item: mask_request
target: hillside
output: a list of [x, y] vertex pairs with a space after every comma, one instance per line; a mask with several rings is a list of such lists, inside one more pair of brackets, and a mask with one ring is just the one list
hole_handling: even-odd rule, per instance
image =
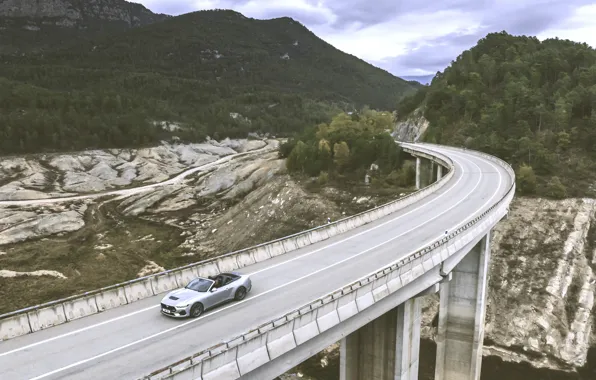
[[120, 32], [135, 27], [162, 21], [170, 16], [159, 14], [154, 14], [142, 5], [119, 0], [2, 0], [0, 6], [0, 54], [11, 54], [35, 51], [51, 50], [58, 46], [72, 45], [101, 33]]
[[552, 38], [541, 42], [535, 37], [515, 37], [503, 32], [487, 35], [473, 48], [462, 53], [452, 65], [434, 78], [430, 86], [401, 101], [398, 107], [399, 118], [406, 119], [417, 109], [423, 109], [424, 117], [431, 123], [421, 139], [427, 141], [464, 146], [480, 150], [499, 156], [515, 166], [519, 183], [518, 193], [559, 198], [570, 196], [596, 196], [596, 51], [587, 45]]
[[214, 137], [245, 137], [249, 131], [285, 135], [325, 121], [340, 110], [351, 110], [367, 105], [373, 108], [391, 109], [403, 95], [418, 87], [336, 49], [290, 18], [254, 20], [232, 11], [201, 11], [167, 19], [162, 22], [132, 29], [119, 34], [108, 34], [71, 47], [36, 55], [5, 56], [0, 66], [0, 131], [0, 153], [36, 152], [42, 150], [70, 150], [90, 148], [132, 146], [155, 143], [169, 134], [152, 121], [165, 120], [179, 123], [175, 136], [188, 141], [201, 141], [207, 135]]

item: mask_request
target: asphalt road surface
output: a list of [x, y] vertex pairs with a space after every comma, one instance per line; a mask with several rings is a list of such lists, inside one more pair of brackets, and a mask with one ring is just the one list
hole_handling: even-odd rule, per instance
[[484, 211], [500, 199], [511, 185], [511, 179], [506, 171], [496, 164], [477, 155], [443, 148], [432, 148], [452, 157], [456, 167], [456, 173], [447, 185], [435, 193], [408, 207], [374, 222], [340, 235], [282, 256], [244, 268], [238, 272], [252, 274], [253, 288], [245, 300], [224, 305], [207, 312], [198, 319], [173, 320], [160, 314], [159, 303], [163, 295], [157, 296], [35, 333], [0, 343], [0, 379], [135, 379], [215, 344], [238, 335], [377, 270], [423, 247]]

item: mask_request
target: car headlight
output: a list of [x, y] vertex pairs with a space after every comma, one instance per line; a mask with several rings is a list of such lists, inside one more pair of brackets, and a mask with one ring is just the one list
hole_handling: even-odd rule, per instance
[[175, 306], [176, 309], [185, 309], [189, 306], [187, 305], [183, 305], [185, 306]]

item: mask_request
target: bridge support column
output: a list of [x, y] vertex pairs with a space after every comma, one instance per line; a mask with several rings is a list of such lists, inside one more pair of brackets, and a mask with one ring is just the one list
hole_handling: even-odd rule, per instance
[[436, 162], [432, 161], [430, 163], [430, 170], [429, 177], [428, 181], [430, 185], [431, 184], [434, 182], [435, 174], [434, 176], [435, 170], [435, 166], [440, 166], [434, 163]]
[[418, 380], [421, 314], [420, 298], [412, 298], [373, 321], [362, 327], [342, 340], [340, 348], [340, 380]]
[[442, 171], [443, 167], [441, 165], [437, 165], [437, 181], [441, 179], [442, 177]]
[[490, 232], [453, 268], [451, 281], [440, 283], [440, 302], [438, 328], [435, 380], [480, 380], [484, 332], [485, 308], [487, 289], [487, 275], [490, 258]]
[[416, 157], [416, 188], [417, 190], [420, 189], [420, 185], [421, 167], [421, 159], [420, 157]]

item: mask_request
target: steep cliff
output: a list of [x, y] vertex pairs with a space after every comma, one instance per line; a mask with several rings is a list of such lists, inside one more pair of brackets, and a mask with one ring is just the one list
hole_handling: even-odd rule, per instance
[[397, 122], [394, 130], [393, 135], [398, 141], [413, 142], [419, 141], [428, 128], [429, 124], [428, 120], [424, 117], [422, 108], [418, 108], [405, 119]]
[[76, 41], [80, 38], [91, 37], [100, 32], [120, 31], [161, 21], [170, 16], [153, 13], [142, 5], [121, 0], [2, 0], [0, 4], [0, 37], [3, 41], [0, 45], [0, 53], [15, 53], [61, 46], [70, 42]]
[[[497, 355], [508, 361], [522, 362], [526, 361], [537, 367], [567, 370], [574, 370], [585, 365], [589, 348], [596, 345], [596, 337], [594, 333], [594, 308], [596, 256], [596, 199], [569, 199], [561, 201], [525, 198], [518, 198], [513, 202], [508, 218], [499, 223], [493, 233], [491, 247], [491, 264], [487, 310], [485, 325], [485, 355]], [[425, 312], [423, 335], [434, 339], [436, 329], [430, 325], [438, 310], [438, 296], [428, 297]]]

